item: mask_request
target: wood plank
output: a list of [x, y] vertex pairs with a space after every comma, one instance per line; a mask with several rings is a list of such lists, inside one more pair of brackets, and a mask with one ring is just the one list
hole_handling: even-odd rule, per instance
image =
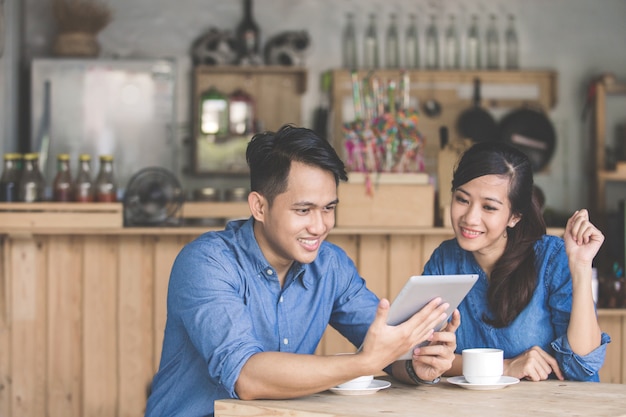
[[0, 252], [0, 387], [0, 416], [11, 416], [10, 408], [11, 404], [12, 393], [11, 354], [11, 333], [12, 303], [11, 305], [12, 293], [11, 287], [12, 269], [11, 257], [12, 249], [11, 240], [5, 236], [0, 236], [0, 245], [2, 245]]
[[82, 275], [82, 238], [68, 235], [54, 237], [54, 244], [50, 244], [50, 238], [45, 238], [48, 251], [47, 279], [48, 285], [47, 297], [48, 301], [47, 317], [48, 327], [46, 349], [48, 361], [48, 379], [47, 383], [48, 415], [62, 417], [81, 417], [82, 378]]
[[179, 236], [162, 236], [160, 237], [155, 237], [154, 253], [153, 260], [154, 265], [153, 269], [154, 273], [153, 302], [154, 309], [153, 322], [153, 338], [152, 342], [153, 358], [153, 373], [157, 372], [161, 356], [164, 333], [167, 315], [167, 293], [170, 273], [175, 259], [178, 253], [190, 238]]
[[361, 236], [359, 240], [359, 254], [357, 266], [360, 274], [366, 279], [368, 288], [376, 294], [379, 298], [388, 297], [389, 279], [388, 273], [389, 261], [389, 237], [386, 235], [381, 235], [373, 236]]
[[390, 301], [393, 301], [410, 276], [421, 274], [423, 267], [421, 255], [422, 251], [422, 236], [398, 236], [390, 235], [389, 260], [389, 285], [388, 292]]
[[11, 416], [35, 417], [46, 415], [46, 355], [41, 354], [42, 348], [45, 344], [45, 333], [46, 283], [43, 274], [46, 254], [40, 248], [40, 242], [30, 238], [12, 240], [11, 263], [12, 268], [11, 275], [13, 279], [11, 284], [13, 313], [11, 328], [11, 384], [12, 388], [11, 409]]
[[606, 352], [605, 363], [600, 370], [599, 374], [601, 382], [612, 383], [624, 383], [622, 371], [624, 366], [624, 349], [623, 331], [624, 321], [622, 316], [599, 316], [598, 320], [601, 330], [610, 335], [612, 342], [608, 344]]
[[118, 400], [118, 378], [119, 362], [118, 358], [117, 309], [118, 285], [117, 279], [118, 271], [118, 238], [114, 236], [100, 236], [96, 237], [86, 236], [85, 240], [84, 255], [84, 291], [83, 296], [84, 302], [83, 341], [84, 347], [83, 370], [84, 387], [82, 417], [108, 417], [116, 415]]
[[119, 352], [119, 399], [118, 416], [123, 417], [139, 416], [144, 414], [147, 397], [147, 389], [152, 380], [154, 359], [153, 354], [153, 280], [154, 272], [153, 268], [154, 240], [149, 237], [133, 236], [119, 238], [119, 259], [118, 316]]

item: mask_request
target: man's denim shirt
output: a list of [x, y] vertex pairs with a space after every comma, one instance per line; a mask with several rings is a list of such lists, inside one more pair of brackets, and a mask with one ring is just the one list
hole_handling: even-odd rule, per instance
[[204, 416], [213, 414], [213, 400], [225, 398], [237, 398], [235, 383], [243, 366], [251, 356], [260, 352], [272, 351], [313, 354], [329, 323], [356, 346], [360, 345], [376, 313], [378, 298], [367, 289], [354, 264], [342, 249], [328, 242], [323, 242], [317, 258], [310, 264], [294, 263], [281, 289], [274, 269], [266, 261], [254, 237], [251, 219], [230, 222], [224, 231], [206, 233], [184, 247], [173, 264], [169, 283], [167, 307], [168, 313], [160, 368], [154, 379], [146, 416]]

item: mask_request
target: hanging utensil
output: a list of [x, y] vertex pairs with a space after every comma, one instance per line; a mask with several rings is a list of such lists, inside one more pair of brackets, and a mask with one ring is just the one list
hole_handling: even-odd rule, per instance
[[457, 120], [457, 130], [461, 138], [465, 138], [470, 139], [475, 142], [497, 140], [499, 136], [498, 124], [493, 117], [488, 111], [481, 107], [481, 92], [480, 79], [475, 77], [474, 83], [473, 106], [463, 111], [459, 116]]

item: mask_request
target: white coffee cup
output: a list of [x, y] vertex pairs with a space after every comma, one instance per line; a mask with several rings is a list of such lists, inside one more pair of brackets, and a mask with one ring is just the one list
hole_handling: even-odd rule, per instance
[[343, 389], [363, 389], [368, 387], [371, 383], [373, 379], [373, 375], [367, 375], [365, 376], [361, 376], [350, 380], [338, 385], [337, 387]]
[[[345, 389], [363, 389], [368, 387], [371, 383], [374, 378], [374, 375], [364, 375], [347, 381], [341, 384], [337, 385], [338, 388]], [[345, 355], [353, 355], [356, 353], [337, 353], [336, 356]]]
[[463, 364], [462, 362], [463, 375], [467, 382], [474, 384], [493, 384], [499, 381], [503, 373], [503, 350], [491, 348], [474, 348], [472, 349], [463, 349], [462, 354]]

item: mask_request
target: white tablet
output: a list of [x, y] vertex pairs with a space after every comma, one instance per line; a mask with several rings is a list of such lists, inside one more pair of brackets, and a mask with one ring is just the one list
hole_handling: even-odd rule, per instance
[[[391, 325], [397, 325], [407, 320], [425, 306], [428, 302], [437, 297], [441, 297], [443, 301], [449, 303], [449, 307], [447, 311], [447, 318], [440, 323], [435, 330], [438, 331], [445, 325], [448, 319], [478, 279], [478, 274], [465, 274], [463, 275], [428, 275], [414, 276], [410, 277], [400, 292], [391, 304], [388, 317], [387, 323]], [[397, 359], [411, 359], [413, 349]], [[422, 345], [429, 343], [425, 342]]]

